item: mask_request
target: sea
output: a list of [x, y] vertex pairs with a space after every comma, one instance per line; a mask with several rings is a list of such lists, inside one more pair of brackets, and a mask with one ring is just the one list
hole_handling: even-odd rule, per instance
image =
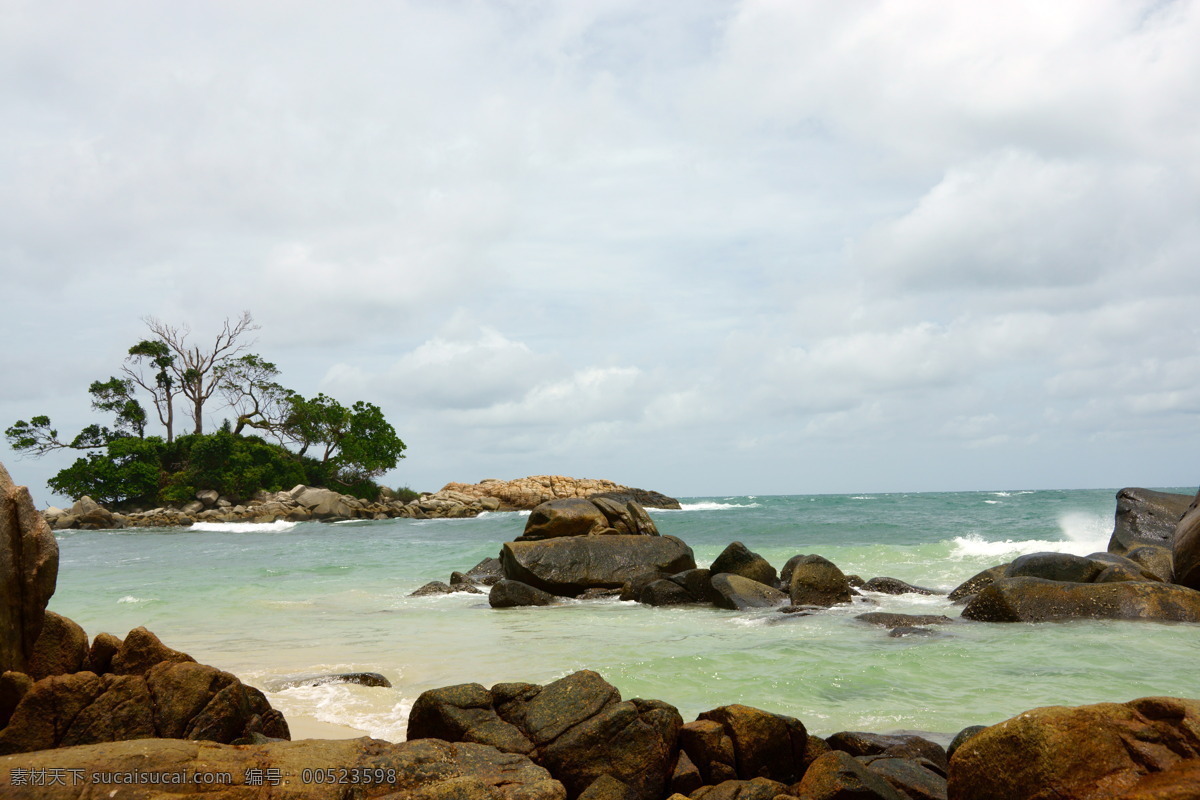
[[[485, 593], [410, 597], [419, 586], [468, 569], [520, 534], [529, 512], [497, 512], [470, 519], [362, 521], [337, 523], [199, 524], [191, 528], [58, 532], [62, 566], [50, 608], [77, 621], [93, 636], [103, 630], [121, 636], [144, 625], [168, 644], [260, 688], [288, 719], [326, 723], [391, 741], [403, 741], [411, 705], [424, 690], [458, 683], [549, 682], [579, 669], [594, 669], [628, 697], [656, 698], [677, 706], [687, 721], [716, 706], [739, 703], [797, 717], [818, 736], [844, 730], [928, 732], [948, 736], [969, 725], [995, 723], [1033, 707], [1127, 700], [1149, 695], [1200, 696], [1200, 625], [1118, 621], [1006, 624], [966, 622], [946, 596], [864, 594], [851, 604], [804, 616], [771, 609], [737, 612], [699, 606], [656, 608], [613, 599], [504, 610], [490, 609]], [[739, 541], [780, 568], [792, 555], [818, 553], [860, 577], [889, 576], [945, 592], [983, 569], [1031, 552], [1058, 551], [1083, 555], [1104, 550], [1113, 526], [1116, 489], [1095, 490], [709, 497], [682, 499], [682, 510], [650, 510], [660, 532], [680, 537], [693, 548], [698, 565], [707, 566], [730, 542]], [[946, 615], [955, 620], [929, 636], [890, 637], [888, 630], [855, 619], [867, 610]], [[291, 686], [297, 680], [336, 672], [380, 672], [392, 688], [339, 684]]]

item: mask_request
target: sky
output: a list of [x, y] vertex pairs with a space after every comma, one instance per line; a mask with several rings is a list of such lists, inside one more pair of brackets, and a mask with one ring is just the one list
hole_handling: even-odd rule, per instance
[[[1196, 485], [1200, 478], [1200, 37], [1200, 1], [1064, 0], [1053, 2], [621, 0], [365, 2], [0, 0], [0, 333], [0, 425], [46, 413], [65, 436], [101, 418], [89, 409], [87, 385], [115, 374], [150, 317], [189, 328], [199, 345], [246, 309], [257, 323], [252, 350], [277, 365], [290, 389], [379, 405], [409, 448], [384, 483], [432, 492], [447, 482], [553, 474], [609, 479], [678, 496]], [[56, 502], [44, 482], [78, 454], [24, 458], [0, 442], [0, 459], [40, 503]]]

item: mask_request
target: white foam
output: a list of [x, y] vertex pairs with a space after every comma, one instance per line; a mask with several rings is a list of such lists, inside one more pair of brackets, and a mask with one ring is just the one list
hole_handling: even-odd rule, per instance
[[858, 500], [875, 500], [876, 498], [872, 496], [865, 496], [862, 495], [858, 496], [852, 496], [851, 499]]
[[1096, 531], [1094, 520], [1088, 515], [1066, 515], [1059, 523], [1068, 538], [1064, 540], [1018, 540], [988, 541], [977, 535], [954, 538], [954, 547], [950, 554], [950, 558], [965, 559], [985, 557], [992, 558], [1014, 557], [1037, 552], [1060, 552], [1083, 556], [1106, 550], [1108, 533]]
[[141, 598], [131, 595], [127, 595], [120, 598], [117, 602], [120, 604], [139, 604], [157, 601], [157, 598]]
[[244, 533], [255, 532], [281, 532], [290, 530], [296, 526], [295, 522], [283, 520], [279, 520], [270, 523], [222, 522], [196, 522], [189, 529], [195, 531]]
[[986, 504], [998, 504], [1002, 501], [994, 500], [984, 500], [983, 502]]
[[694, 503], [681, 503], [681, 509], [649, 509], [655, 512], [666, 511], [704, 511], [723, 510], [739, 508], [756, 508], [761, 506], [756, 501], [748, 504], [726, 503], [711, 501], [702, 501]]
[[310, 686], [301, 686], [265, 693], [273, 706], [284, 712], [285, 716], [289, 712], [306, 715], [323, 722], [346, 726], [363, 731], [372, 737], [395, 742], [403, 741], [406, 737], [407, 723], [414, 701], [400, 697], [396, 690], [379, 687], [364, 687], [348, 684], [329, 683]]

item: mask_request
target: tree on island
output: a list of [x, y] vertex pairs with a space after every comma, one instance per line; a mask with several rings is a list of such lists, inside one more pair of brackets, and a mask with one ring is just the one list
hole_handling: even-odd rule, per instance
[[[145, 320], [154, 337], [131, 346], [121, 372], [125, 375], [91, 383], [92, 409], [113, 415], [112, 427], [92, 423], [69, 441], [63, 441], [47, 415], [18, 421], [4, 432], [12, 449], [37, 457], [62, 448], [87, 452], [47, 482], [56, 493], [74, 497], [88, 495], [107, 505], [137, 505], [190, 500], [200, 489], [214, 489], [230, 497], [247, 498], [261, 490], [274, 491], [300, 483], [330, 487], [362, 497], [374, 497], [380, 488], [373, 481], [397, 464], [406, 447], [377, 406], [359, 400], [349, 407], [321, 393], [310, 400], [278, 383], [279, 370], [274, 364], [246, 351], [252, 345], [242, 337], [258, 327], [246, 311], [235, 321], [226, 320], [212, 347], [206, 350], [186, 342], [191, 329], [166, 325], [152, 317]], [[203, 434], [204, 407], [218, 395], [235, 415], [213, 434]], [[175, 437], [173, 400], [183, 395], [196, 432]], [[146, 435], [149, 416], [138, 397], [138, 391], [149, 397], [166, 437]], [[247, 428], [262, 435], [245, 435]]]

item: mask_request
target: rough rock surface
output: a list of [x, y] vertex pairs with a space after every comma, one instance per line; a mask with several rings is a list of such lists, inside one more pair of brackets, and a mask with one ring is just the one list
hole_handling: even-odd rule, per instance
[[522, 535], [516, 541], [534, 541], [552, 538], [575, 536], [614, 535], [635, 535], [658, 536], [658, 529], [643, 507], [632, 501], [622, 504], [607, 498], [588, 499], [578, 498], [566, 498], [548, 501], [537, 506], [531, 511]]
[[1147, 581], [1130, 581], [1084, 584], [1025, 577], [999, 579], [973, 597], [962, 612], [963, 618], [977, 621], [994, 622], [1036, 622], [1075, 619], [1110, 619], [1200, 622], [1200, 591], [1176, 585]]
[[58, 569], [58, 546], [50, 527], [37, 511], [26, 487], [15, 485], [4, 466], [0, 463], [0, 672], [11, 670], [24, 672], [42, 628], [46, 606], [55, 589]]
[[489, 604], [494, 608], [506, 608], [528, 606], [543, 606], [558, 603], [558, 598], [554, 595], [519, 581], [502, 579], [491, 587], [489, 594]]
[[[160, 800], [180, 796], [210, 800], [250, 800], [264, 796], [292, 800], [337, 800], [385, 796], [393, 800], [566, 800], [564, 786], [523, 755], [503, 753], [491, 747], [469, 743], [449, 743], [427, 739], [396, 744], [365, 738], [349, 740], [307, 740], [236, 747], [208, 742], [148, 740], [88, 745], [0, 758], [0, 795], [9, 800], [85, 800], [114, 797], [124, 800]], [[179, 785], [71, 781], [73, 768], [84, 777], [137, 775], [182, 776], [188, 781]], [[14, 780], [14, 776], [56, 771], [65, 777], [61, 784], [32, 785]], [[198, 772], [209, 777], [197, 782]]]
[[808, 734], [802, 722], [792, 717], [772, 713], [744, 705], [736, 704], [719, 707], [699, 714], [697, 723], [706, 722], [715, 724], [719, 730], [710, 729], [709, 737], [719, 742], [728, 739], [729, 749], [721, 745], [718, 750], [702, 747], [689, 751], [689, 756], [703, 774], [714, 776], [720, 771], [711, 763], [714, 752], [721, 753], [721, 758], [727, 758], [730, 753], [733, 759], [725, 762], [735, 777], [746, 780], [760, 777], [789, 784], [799, 780], [804, 771]]
[[711, 586], [714, 593], [714, 604], [719, 607], [731, 610], [745, 610], [753, 608], [768, 608], [782, 605], [787, 602], [788, 596], [774, 587], [738, 575], [727, 573], [719, 573], [711, 576]]
[[1171, 770], [1185, 760], [1200, 759], [1200, 701], [1152, 696], [1124, 703], [1105, 703], [1071, 708], [1058, 706], [1034, 709], [977, 733], [957, 749], [950, 763], [949, 794], [961, 800], [996, 800], [1014, 798], [1029, 800], [1082, 800], [1093, 798], [1127, 797], [1126, 791], [1150, 774]]
[[733, 542], [722, 551], [709, 567], [711, 574], [726, 573], [734, 574], [776, 588], [778, 578], [776, 570], [765, 558], [751, 551], [742, 542]]
[[647, 572], [657, 572], [667, 576], [697, 567], [692, 550], [678, 538], [671, 536], [607, 535], [603, 536], [573, 536], [534, 541], [514, 541], [503, 544], [500, 558], [506, 577], [560, 596], [577, 596], [587, 589], [598, 588], [620, 589], [626, 582]]
[[581, 479], [559, 476], [540, 475], [506, 481], [494, 479], [486, 479], [477, 484], [449, 483], [440, 492], [452, 491], [468, 497], [483, 498], [491, 497], [499, 501], [498, 510], [531, 510], [545, 501], [562, 498], [587, 498], [596, 495], [604, 495], [623, 503], [633, 500], [646, 507], [676, 509], [681, 508], [678, 501], [655, 492], [623, 486], [607, 480]]
[[1191, 504], [1192, 498], [1186, 495], [1159, 492], [1140, 488], [1124, 488], [1117, 493], [1114, 529], [1107, 548], [1109, 552], [1121, 554], [1141, 544], [1152, 544], [1171, 547], [1176, 525]]
[[836, 604], [851, 603], [852, 596], [848, 580], [842, 571], [833, 563], [819, 555], [804, 555], [791, 558], [783, 571], [789, 576], [788, 590], [793, 605], [815, 605], [828, 607]]
[[1200, 494], [1198, 494], [1191, 507], [1175, 528], [1173, 546], [1174, 579], [1177, 583], [1195, 589], [1200, 589], [1200, 506]]

